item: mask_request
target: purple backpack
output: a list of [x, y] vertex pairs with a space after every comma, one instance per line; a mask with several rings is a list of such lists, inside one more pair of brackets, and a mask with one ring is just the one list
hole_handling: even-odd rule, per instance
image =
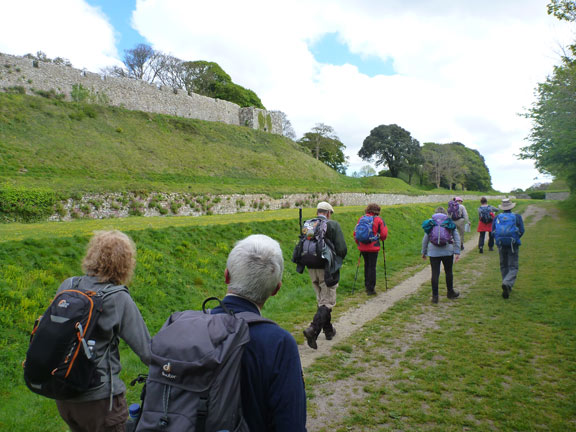
[[462, 218], [461, 212], [460, 211], [460, 207], [458, 202], [454, 200], [451, 200], [448, 204], [448, 214], [451, 216], [452, 220], [457, 220], [461, 218]]
[[445, 225], [452, 225], [449, 220], [447, 215], [441, 213], [437, 213], [432, 216], [432, 220], [434, 221], [434, 225], [429, 233], [429, 241], [433, 244], [437, 246], [444, 246], [448, 244], [452, 244], [453, 240], [452, 231]]

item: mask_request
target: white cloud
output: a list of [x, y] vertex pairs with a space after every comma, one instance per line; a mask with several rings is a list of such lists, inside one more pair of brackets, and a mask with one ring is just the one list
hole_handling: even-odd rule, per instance
[[118, 63], [118, 55], [115, 45], [114, 30], [99, 8], [92, 7], [81, 0], [59, 0], [55, 2], [40, 0], [0, 0], [0, 8], [3, 17], [0, 29], [0, 52], [17, 55], [34, 54], [38, 51], [42, 51], [50, 58], [61, 57], [69, 59], [75, 67], [98, 71], [102, 67]]
[[[285, 111], [299, 136], [320, 122], [332, 125], [347, 148], [353, 170], [365, 164], [356, 155], [365, 137], [377, 125], [396, 123], [408, 130], [421, 142], [461, 142], [483, 154], [490, 169], [495, 187], [505, 191], [515, 187], [529, 187], [537, 175], [530, 161], [518, 161], [515, 157], [529, 132], [530, 123], [518, 115], [530, 105], [536, 85], [544, 79], [558, 61], [559, 48], [574, 39], [568, 25], [546, 15], [546, 0], [462, 0], [454, 3], [441, 0], [360, 0], [353, 2], [342, 0], [292, 0], [279, 6], [263, 0], [244, 2], [225, 0], [206, 2], [187, 0], [138, 0], [131, 20], [137, 31], [157, 49], [187, 60], [209, 60], [219, 63], [236, 82], [255, 91], [269, 109]], [[114, 33], [105, 16], [80, 0], [60, 0], [56, 8], [52, 2], [21, 0], [17, 1], [0, 0], [3, 16], [26, 17], [26, 27], [21, 20], [4, 20], [0, 32], [0, 51], [16, 54], [44, 50], [50, 57], [61, 56], [69, 58], [75, 66], [96, 70], [118, 58], [114, 44]], [[393, 59], [398, 75], [369, 77], [362, 74], [352, 65], [337, 66], [317, 64], [307, 45], [330, 32], [337, 32], [353, 53]], [[515, 167], [500, 165], [504, 159]]]

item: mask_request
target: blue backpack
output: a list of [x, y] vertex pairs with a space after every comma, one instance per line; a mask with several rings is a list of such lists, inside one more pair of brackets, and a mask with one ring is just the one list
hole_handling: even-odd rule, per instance
[[514, 247], [518, 242], [520, 238], [520, 233], [516, 223], [516, 215], [512, 213], [503, 213], [498, 215], [495, 221], [494, 235], [496, 244], [500, 246]]
[[366, 215], [361, 217], [358, 223], [355, 228], [355, 237], [358, 242], [367, 244], [375, 242], [379, 239], [379, 234], [374, 234], [373, 229], [374, 217]]

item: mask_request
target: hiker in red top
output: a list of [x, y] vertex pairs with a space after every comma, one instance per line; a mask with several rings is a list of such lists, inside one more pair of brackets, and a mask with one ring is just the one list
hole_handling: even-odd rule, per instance
[[495, 217], [495, 213], [499, 211], [499, 209], [495, 207], [488, 205], [488, 200], [483, 196], [480, 201], [481, 205], [478, 209], [479, 220], [478, 225], [477, 232], [479, 232], [479, 238], [478, 245], [479, 253], [483, 253], [483, 249], [485, 241], [485, 236], [488, 232], [488, 243], [489, 251], [493, 251], [494, 243], [494, 239], [492, 231], [492, 222]]
[[[386, 240], [388, 233], [388, 229], [384, 220], [379, 216], [381, 209], [379, 205], [371, 202], [365, 210], [365, 215], [360, 218], [354, 232], [354, 238], [358, 246], [360, 252], [364, 259], [364, 268], [365, 288], [367, 295], [375, 295], [376, 275], [376, 268], [378, 256], [380, 249], [380, 240]], [[368, 227], [368, 233], [365, 234], [366, 227]], [[371, 232], [369, 230], [371, 224]]]

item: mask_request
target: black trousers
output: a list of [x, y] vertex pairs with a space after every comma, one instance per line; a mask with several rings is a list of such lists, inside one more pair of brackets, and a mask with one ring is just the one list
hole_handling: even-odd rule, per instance
[[[479, 248], [482, 248], [484, 245], [485, 240], [485, 236], [486, 232], [479, 232], [479, 240], [478, 244]], [[492, 232], [488, 232], [489, 237], [488, 244], [489, 248], [493, 248], [494, 244], [494, 238]]]
[[365, 288], [367, 292], [372, 292], [375, 290], [376, 280], [376, 269], [378, 257], [378, 251], [374, 252], [361, 252], [364, 260], [364, 274]]
[[449, 292], [453, 290], [453, 262], [454, 258], [452, 254], [448, 256], [434, 257], [429, 257], [430, 261], [432, 276], [431, 275], [432, 293], [434, 296], [438, 296], [438, 290], [440, 271], [440, 267], [441, 263], [442, 263], [446, 277], [446, 285]]

